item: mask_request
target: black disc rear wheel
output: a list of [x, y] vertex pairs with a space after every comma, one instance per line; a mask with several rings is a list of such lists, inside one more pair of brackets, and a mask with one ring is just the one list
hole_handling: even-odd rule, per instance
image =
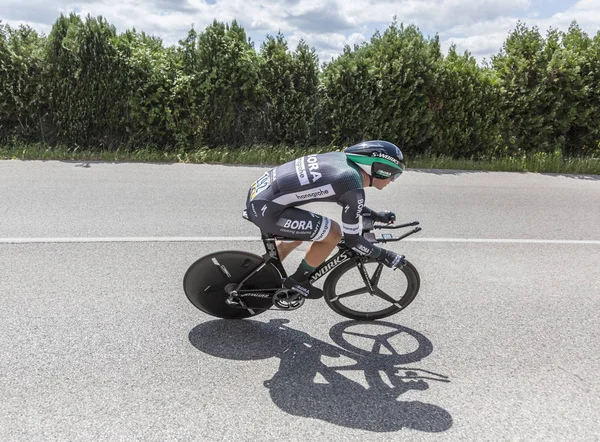
[[192, 264], [185, 274], [183, 284], [186, 295], [192, 304], [205, 313], [216, 317], [228, 319], [241, 319], [260, 314], [272, 306], [271, 297], [276, 289], [281, 288], [281, 276], [276, 268], [271, 264], [267, 264], [244, 284], [241, 290], [241, 298], [252, 311], [245, 308], [229, 305], [225, 302], [229, 296], [225, 290], [225, 286], [232, 283], [239, 283], [264, 262], [263, 258], [257, 255], [242, 251], [223, 251], [207, 255]]
[[403, 268], [392, 271], [374, 259], [368, 260], [364, 265], [371, 285], [374, 289], [374, 294], [370, 293], [362, 277], [356, 261], [352, 259], [344, 263], [332, 271], [324, 285], [324, 297], [328, 305], [339, 314], [352, 319], [361, 320], [373, 320], [388, 317], [404, 309], [415, 299], [420, 287], [420, 277], [415, 267], [407, 261]]

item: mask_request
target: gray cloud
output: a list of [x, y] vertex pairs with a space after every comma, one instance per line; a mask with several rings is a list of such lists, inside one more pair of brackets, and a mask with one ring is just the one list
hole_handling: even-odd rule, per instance
[[35, 2], [25, 3], [18, 1], [0, 1], [0, 19], [4, 21], [5, 20], [26, 21], [45, 24], [53, 24], [60, 15], [60, 4], [41, 2]]
[[470, 24], [492, 19], [503, 16], [506, 14], [511, 14], [518, 13], [522, 14], [527, 10], [529, 5], [527, 1], [518, 0], [508, 1], [484, 0], [478, 4], [477, 2], [465, 3], [461, 3], [458, 7], [452, 8], [447, 8], [444, 15], [446, 23], [463, 24]]
[[300, 29], [306, 32], [319, 32], [325, 33], [338, 32], [353, 29], [357, 26], [341, 14], [332, 7], [323, 6], [300, 14], [288, 14], [286, 20]]
[[[8, 20], [38, 23], [52, 25], [60, 15], [61, 13], [78, 12], [90, 5], [98, 4], [110, 5], [111, 1], [91, 0], [80, 0], [76, 1], [62, 0], [52, 2], [36, 0], [25, 2], [14, 0], [2, 0], [0, 3], [0, 20], [6, 21]], [[190, 14], [198, 13], [198, 8], [190, 4], [189, 0], [153, 0], [140, 3], [140, 12], [144, 14], [149, 10], [154, 10], [160, 13], [180, 12]]]
[[154, 6], [162, 11], [175, 11], [187, 13], [194, 13], [198, 12], [198, 8], [191, 5], [188, 0], [155, 0], [148, 2], [151, 6]]

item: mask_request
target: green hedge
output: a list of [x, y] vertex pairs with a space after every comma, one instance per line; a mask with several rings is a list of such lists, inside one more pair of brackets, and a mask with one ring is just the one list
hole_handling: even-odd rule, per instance
[[459, 54], [454, 46], [443, 55], [438, 37], [425, 37], [417, 27], [392, 22], [388, 28], [361, 45], [347, 48], [335, 59], [320, 66], [315, 50], [302, 41], [291, 51], [283, 34], [269, 35], [257, 49], [239, 24], [214, 22], [200, 34], [193, 29], [176, 45], [166, 48], [159, 39], [131, 29], [121, 34], [101, 17], [82, 18], [73, 14], [59, 17], [46, 37], [25, 26], [14, 28], [0, 24], [0, 143], [29, 142], [104, 150], [157, 148], [169, 152], [196, 149], [201, 146], [289, 145], [294, 146], [341, 146], [367, 139], [382, 138], [399, 144], [408, 154], [482, 159], [541, 153], [571, 157], [600, 156], [600, 33], [590, 38], [574, 22], [566, 33], [551, 29], [546, 36], [520, 22], [490, 63], [479, 65], [469, 53]]

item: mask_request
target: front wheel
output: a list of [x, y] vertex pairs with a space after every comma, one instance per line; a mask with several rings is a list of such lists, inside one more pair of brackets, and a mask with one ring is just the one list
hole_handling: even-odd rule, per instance
[[364, 264], [364, 268], [375, 294], [370, 293], [358, 267], [356, 259], [351, 259], [333, 270], [324, 285], [324, 297], [329, 307], [342, 316], [357, 320], [373, 320], [388, 317], [404, 309], [415, 299], [420, 287], [420, 277], [415, 267], [407, 261], [405, 266], [400, 269], [393, 271], [374, 259], [367, 260]]

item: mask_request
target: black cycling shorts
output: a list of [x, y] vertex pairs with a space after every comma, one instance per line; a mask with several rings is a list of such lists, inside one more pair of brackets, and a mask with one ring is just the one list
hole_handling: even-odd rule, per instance
[[296, 207], [287, 207], [268, 201], [254, 200], [247, 202], [247, 213], [250, 220], [261, 229], [261, 231], [295, 240], [310, 241], [322, 241], [328, 234], [331, 228], [332, 221], [328, 218]]

